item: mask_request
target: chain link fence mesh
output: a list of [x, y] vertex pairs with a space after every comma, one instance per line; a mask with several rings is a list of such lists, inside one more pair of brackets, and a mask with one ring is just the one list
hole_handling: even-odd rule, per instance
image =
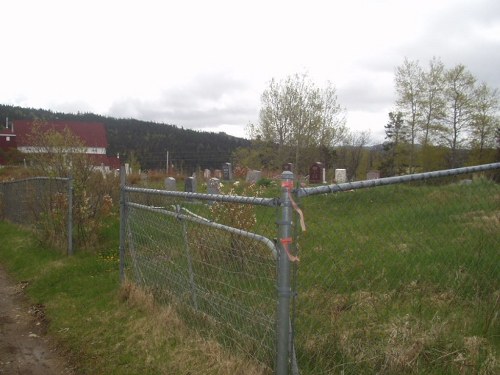
[[298, 268], [297, 297], [294, 310], [295, 346], [300, 374], [499, 374], [500, 369], [500, 185], [491, 179], [498, 170], [472, 175], [457, 175], [416, 182], [397, 183], [392, 185], [352, 190], [340, 189], [336, 192], [303, 197], [300, 203], [306, 219], [307, 231], [298, 235], [300, 264]]
[[[460, 170], [348, 184], [296, 189], [294, 197], [274, 191], [274, 198], [210, 195], [125, 187], [125, 276], [153, 293], [158, 300], [174, 305], [186, 322], [231, 350], [236, 349], [260, 365], [263, 373], [318, 374], [497, 374], [499, 369], [500, 325], [498, 314], [500, 303], [500, 186], [492, 180], [500, 165], [496, 163], [473, 175]], [[284, 258], [290, 259], [291, 284], [284, 289], [278, 286], [281, 279], [278, 266]], [[291, 223], [281, 215], [284, 209], [300, 211], [294, 204], [299, 203], [308, 229], [303, 233], [297, 213]], [[291, 299], [291, 316], [283, 320], [280, 308], [283, 296]], [[280, 238], [283, 226], [291, 224], [290, 238]], [[288, 365], [282, 372], [282, 358], [283, 339]], [[281, 335], [284, 321], [290, 327], [290, 336]]]
[[21, 180], [0, 183], [0, 218], [6, 220], [33, 228], [41, 239], [49, 242], [61, 248], [67, 248], [69, 252], [72, 246], [68, 241], [68, 235], [72, 226], [67, 227], [71, 221], [70, 213], [71, 195], [70, 180], [65, 178], [35, 177]]
[[275, 363], [276, 341], [276, 300], [277, 254], [274, 239], [276, 235], [276, 203], [274, 199], [183, 193], [126, 187], [126, 249], [124, 267], [125, 278], [139, 284], [154, 295], [157, 300], [173, 305], [185, 321], [202, 334], [215, 339], [229, 350], [244, 354], [256, 363], [263, 373], [271, 373]]

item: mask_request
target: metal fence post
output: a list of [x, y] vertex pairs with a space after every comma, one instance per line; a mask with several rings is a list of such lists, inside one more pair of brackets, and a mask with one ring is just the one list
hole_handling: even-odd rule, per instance
[[68, 255], [72, 256], [74, 252], [73, 247], [73, 177], [70, 175], [68, 178], [68, 220], [67, 225], [68, 247]]
[[127, 217], [126, 212], [126, 198], [125, 196], [126, 174], [124, 166], [120, 166], [120, 220], [119, 243], [119, 260], [120, 264], [119, 268], [120, 282], [124, 282], [124, 267], [125, 257], [126, 225], [127, 225], [126, 221]]
[[279, 375], [287, 375], [289, 368], [289, 351], [290, 329], [290, 301], [291, 295], [290, 270], [290, 262], [287, 252], [287, 247], [291, 244], [292, 207], [289, 194], [293, 186], [294, 174], [289, 171], [283, 171], [281, 179], [281, 211], [278, 237], [279, 241], [278, 246], [279, 250], [278, 265], [278, 300], [277, 323], [277, 354], [276, 373]]

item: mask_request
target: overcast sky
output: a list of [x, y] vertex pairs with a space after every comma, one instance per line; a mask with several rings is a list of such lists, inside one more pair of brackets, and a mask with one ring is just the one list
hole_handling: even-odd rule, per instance
[[330, 80], [337, 89], [339, 102], [347, 111], [347, 124], [353, 130], [370, 130], [375, 140], [383, 139], [383, 130], [394, 104], [394, 71], [405, 59], [418, 60], [424, 68], [433, 56], [440, 58], [448, 69], [461, 62], [480, 80], [495, 88], [500, 88], [500, 0], [353, 0], [349, 1], [237, 0], [139, 0], [72, 0], [14, 0], [0, 4], [0, 103], [70, 112], [93, 112], [105, 115], [157, 121], [200, 130], [217, 131], [244, 137], [246, 124], [258, 121], [261, 95], [272, 78], [281, 79], [291, 74], [307, 72], [318, 87]]

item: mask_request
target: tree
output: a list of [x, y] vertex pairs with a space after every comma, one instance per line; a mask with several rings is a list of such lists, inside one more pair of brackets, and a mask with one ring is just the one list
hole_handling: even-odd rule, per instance
[[396, 89], [398, 95], [397, 104], [399, 111], [404, 114], [406, 130], [409, 143], [409, 172], [414, 173], [415, 145], [417, 138], [417, 133], [419, 129], [419, 125], [422, 121], [422, 105], [423, 101], [422, 96], [423, 94], [424, 74], [422, 69], [419, 65], [418, 61], [410, 61], [405, 58], [403, 65], [397, 68], [395, 77]]
[[110, 214], [112, 203], [113, 190], [116, 186], [117, 180], [109, 174], [105, 179], [100, 171], [96, 171], [91, 158], [85, 153], [86, 149], [82, 140], [67, 128], [60, 132], [49, 127], [44, 120], [36, 120], [29, 136], [29, 142], [32, 148], [31, 152], [27, 156], [31, 166], [36, 174], [40, 176], [57, 177], [73, 177], [73, 213], [74, 225], [80, 245], [89, 246], [95, 245], [99, 229], [103, 223], [103, 218]]
[[391, 176], [402, 173], [402, 163], [401, 156], [403, 152], [403, 147], [406, 140], [406, 130], [404, 126], [403, 114], [400, 112], [389, 112], [389, 122], [385, 125], [386, 141], [384, 144], [384, 150], [386, 154], [386, 158], [382, 165], [382, 169], [385, 175]]
[[484, 82], [475, 89], [474, 110], [471, 120], [470, 127], [471, 141], [470, 141], [473, 159], [473, 164], [480, 164], [488, 162], [491, 158], [486, 155], [488, 150], [493, 150], [495, 146], [495, 130], [499, 124], [499, 119], [497, 113], [499, 106], [499, 99], [498, 90], [489, 88]]
[[261, 99], [262, 104], [258, 124], [250, 126], [249, 131], [251, 138], [276, 144], [278, 153], [278, 165], [293, 157], [295, 161], [295, 168], [299, 171], [305, 164], [300, 156], [307, 155], [309, 159], [316, 157], [321, 146], [331, 148], [343, 138], [346, 132], [344, 111], [338, 103], [335, 87], [329, 83], [322, 89], [318, 88], [310, 80], [306, 74], [296, 74], [281, 81], [271, 80], [269, 87], [263, 93]]
[[442, 129], [441, 134], [442, 139], [450, 149], [449, 166], [453, 168], [457, 167], [460, 163], [458, 152], [464, 144], [466, 132], [470, 126], [473, 118], [475, 87], [476, 78], [466, 69], [464, 65], [460, 64], [445, 72], [445, 86], [446, 112]]
[[444, 65], [440, 60], [433, 58], [429, 64], [429, 70], [423, 74], [422, 94], [420, 95], [422, 102], [420, 106], [422, 115], [422, 122], [420, 125], [422, 132], [421, 143], [424, 148], [431, 144], [435, 133], [439, 126], [439, 122], [444, 118], [445, 109], [444, 88]]

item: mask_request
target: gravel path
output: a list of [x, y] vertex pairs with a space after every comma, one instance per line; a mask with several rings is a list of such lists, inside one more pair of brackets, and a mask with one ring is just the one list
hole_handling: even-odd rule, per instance
[[62, 356], [55, 351], [46, 332], [47, 321], [44, 312], [43, 306], [39, 305], [30, 306], [24, 296], [23, 291], [27, 283], [14, 284], [0, 265], [0, 374], [17, 375], [71, 375], [75, 373]]

